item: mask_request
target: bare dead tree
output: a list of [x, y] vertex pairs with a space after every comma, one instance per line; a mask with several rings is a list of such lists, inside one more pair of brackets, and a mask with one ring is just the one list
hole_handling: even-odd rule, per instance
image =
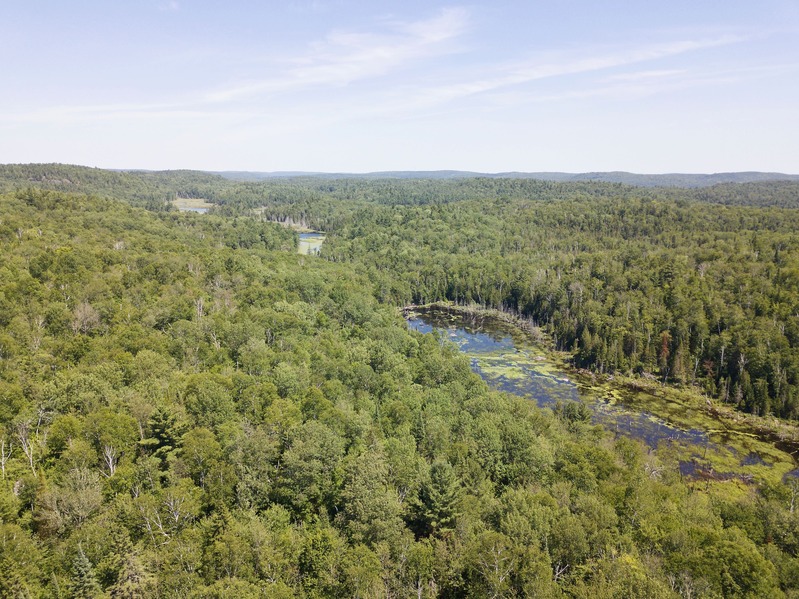
[[103, 473], [108, 479], [114, 475], [118, 464], [119, 456], [117, 449], [111, 445], [104, 445], [102, 451], [103, 461], [109, 473]]
[[46, 320], [43, 316], [38, 315], [30, 318], [31, 340], [30, 345], [33, 352], [37, 352], [43, 339]]
[[36, 474], [34, 459], [34, 443], [33, 432], [31, 429], [31, 423], [29, 420], [19, 421], [16, 427], [17, 436], [20, 441], [21, 447], [28, 460], [31, 469], [34, 474]]
[[8, 443], [6, 439], [7, 438], [3, 437], [0, 440], [0, 470], [2, 473], [2, 479], [5, 480], [6, 474], [6, 465], [12, 454], [13, 450], [13, 445], [9, 439]]
[[74, 316], [71, 325], [72, 330], [74, 334], [82, 333], [85, 334], [90, 332], [100, 325], [100, 314], [89, 303], [84, 301], [77, 306], [74, 312]]

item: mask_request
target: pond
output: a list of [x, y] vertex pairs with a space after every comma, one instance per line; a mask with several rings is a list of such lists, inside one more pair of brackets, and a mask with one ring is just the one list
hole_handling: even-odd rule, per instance
[[177, 209], [182, 212], [192, 212], [202, 214], [206, 213], [216, 205], [203, 198], [176, 197], [172, 202]]
[[407, 313], [408, 327], [423, 333], [435, 332], [441, 339], [454, 343], [470, 359], [472, 370], [483, 378], [491, 388], [534, 400], [539, 406], [554, 408], [558, 402], [580, 401], [589, 408], [592, 422], [618, 434], [640, 440], [651, 449], [671, 449], [679, 456], [681, 467], [688, 474], [714, 472], [716, 480], [726, 480], [736, 477], [746, 480], [766, 470], [776, 478], [796, 467], [791, 456], [775, 448], [772, 444], [760, 442], [748, 435], [733, 437], [715, 430], [678, 426], [639, 407], [646, 400], [639, 397], [625, 403], [625, 392], [605, 386], [593, 387], [568, 375], [548, 358], [546, 350], [532, 343], [511, 326], [491, 319], [470, 317], [458, 312], [438, 309], [424, 309]]
[[325, 239], [324, 233], [318, 232], [304, 232], [299, 234], [299, 238], [298, 253], [305, 255], [314, 255], [318, 254]]

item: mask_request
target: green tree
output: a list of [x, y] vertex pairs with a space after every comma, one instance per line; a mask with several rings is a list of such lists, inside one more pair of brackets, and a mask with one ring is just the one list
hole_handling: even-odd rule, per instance
[[116, 581], [110, 588], [110, 594], [113, 599], [145, 599], [152, 596], [154, 577], [146, 568], [140, 557], [135, 553], [131, 551], [124, 558]]
[[102, 591], [95, 575], [93, 566], [80, 546], [76, 555], [73, 561], [71, 576], [69, 583], [69, 588], [70, 596], [74, 599], [95, 599], [102, 596]]
[[429, 478], [425, 479], [420, 488], [416, 513], [418, 533], [425, 536], [454, 528], [456, 519], [459, 514], [459, 504], [461, 493], [459, 481], [452, 466], [446, 461], [438, 460], [430, 467]]

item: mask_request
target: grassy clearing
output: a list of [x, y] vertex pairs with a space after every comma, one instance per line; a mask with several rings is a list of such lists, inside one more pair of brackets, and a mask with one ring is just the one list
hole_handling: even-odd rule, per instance
[[318, 234], [308, 235], [299, 240], [298, 249], [298, 253], [305, 255], [318, 253], [325, 239], [325, 235], [320, 233]]
[[190, 209], [208, 209], [212, 208], [216, 205], [209, 202], [205, 199], [199, 198], [176, 198], [172, 203], [179, 209], [187, 210]]

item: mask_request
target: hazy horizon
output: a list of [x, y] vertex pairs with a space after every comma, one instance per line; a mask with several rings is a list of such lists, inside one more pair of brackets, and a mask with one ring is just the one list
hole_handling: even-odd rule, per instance
[[232, 168], [228, 169], [180, 167], [150, 168], [142, 167], [104, 167], [93, 165], [62, 162], [7, 162], [0, 165], [20, 165], [45, 166], [49, 164], [125, 172], [148, 172], [193, 171], [212, 174], [245, 173], [260, 175], [354, 175], [358, 176], [397, 173], [458, 173], [495, 176], [506, 175], [539, 175], [543, 174], [564, 175], [613, 174], [625, 174], [639, 176], [667, 176], [671, 175], [708, 176], [746, 174], [773, 175], [785, 175], [791, 177], [799, 177], [799, 172], [763, 171], [750, 169], [734, 171], [701, 172], [697, 171], [647, 172], [636, 172], [619, 169], [605, 170], [568, 171], [548, 170], [511, 170], [483, 171], [454, 168], [420, 169], [384, 169], [372, 171], [340, 171], [290, 170], [259, 170]]

